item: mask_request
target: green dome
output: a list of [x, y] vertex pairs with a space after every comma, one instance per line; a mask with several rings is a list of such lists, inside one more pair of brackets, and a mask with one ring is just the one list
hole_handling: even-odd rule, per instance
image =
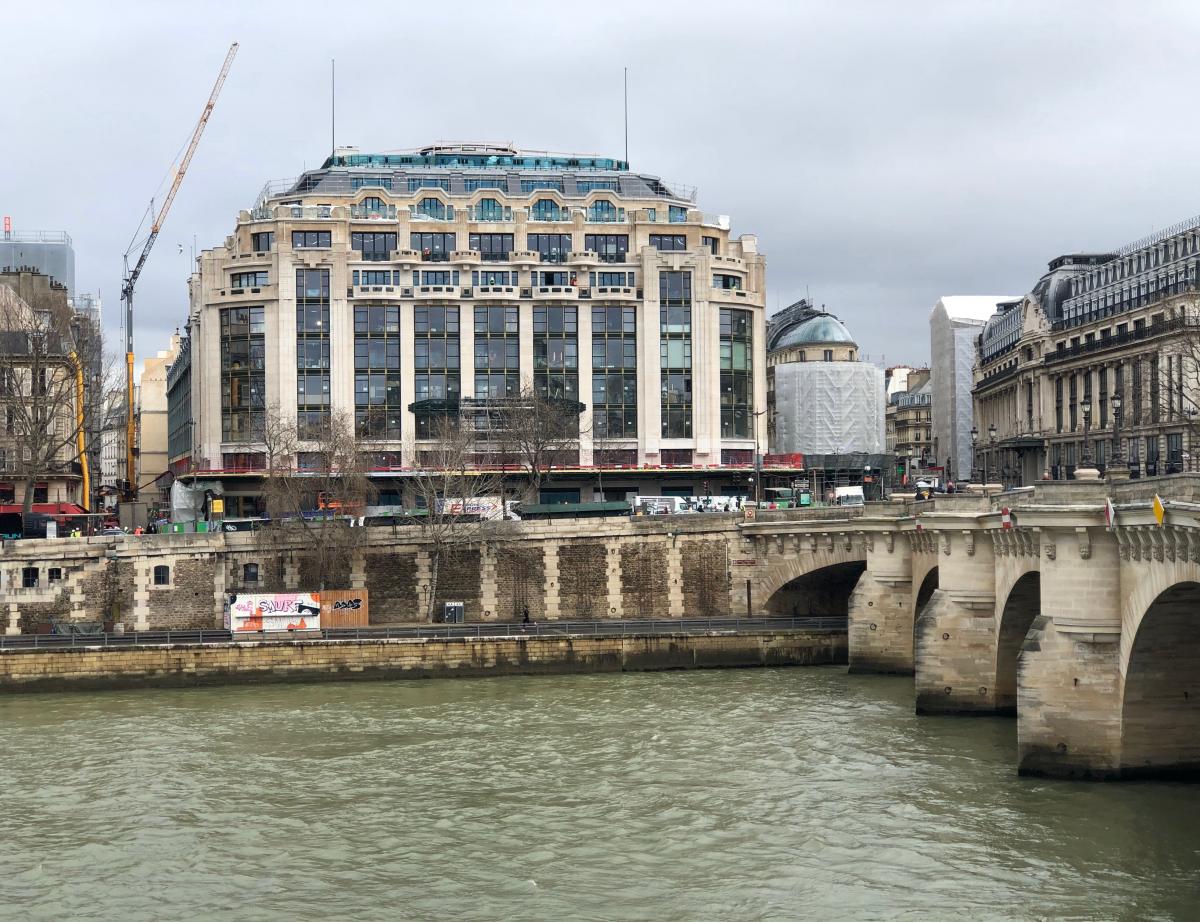
[[819, 314], [806, 319], [784, 331], [773, 345], [773, 350], [796, 346], [820, 344], [841, 344], [856, 345], [847, 328], [834, 316], [827, 314]]

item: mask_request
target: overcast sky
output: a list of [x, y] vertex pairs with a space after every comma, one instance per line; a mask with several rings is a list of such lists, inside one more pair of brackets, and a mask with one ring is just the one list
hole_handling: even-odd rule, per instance
[[370, 151], [414, 148], [435, 140], [503, 140], [529, 149], [622, 155], [622, 67], [630, 68], [630, 159], [634, 168], [698, 187], [700, 209], [732, 216], [734, 234], [755, 233], [767, 258], [770, 312], [806, 294], [844, 320], [871, 360], [896, 364], [928, 361], [928, 313], [941, 294], [1022, 294], [1060, 252], [1112, 248], [1200, 211], [1191, 159], [1197, 128], [1195, 97], [1200, 5], [1185, 3], [899, 3], [559, 2], [485, 3], [111, 3], [9, 3], [0, 14], [0, 56], [6, 71], [0, 150], [0, 210], [19, 230], [66, 229], [74, 239], [78, 291], [101, 291], [108, 329], [117, 337], [122, 257], [151, 196], [159, 193], [195, 123], [231, 40], [242, 44], [231, 75], [138, 288], [135, 334], [139, 359], [164, 347], [171, 331], [186, 320], [186, 287], [193, 237], [201, 249], [220, 244], [266, 180], [291, 177], [322, 162], [329, 149], [329, 59], [338, 60], [338, 142]]

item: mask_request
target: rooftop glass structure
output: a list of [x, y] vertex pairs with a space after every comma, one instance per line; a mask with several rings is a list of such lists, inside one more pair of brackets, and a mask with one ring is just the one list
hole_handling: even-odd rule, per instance
[[301, 194], [351, 195], [363, 188], [377, 188], [403, 195], [426, 189], [454, 196], [469, 195], [481, 190], [492, 190], [514, 197], [553, 192], [565, 198], [583, 198], [600, 191], [624, 198], [663, 199], [668, 202], [687, 203], [695, 202], [696, 188], [662, 180], [659, 176], [631, 171], [627, 161], [608, 157], [521, 151], [509, 147], [466, 144], [432, 146], [409, 152], [361, 153], [355, 148], [339, 148], [318, 169], [308, 171], [297, 179], [268, 183], [260, 196], [260, 204], [269, 198]]

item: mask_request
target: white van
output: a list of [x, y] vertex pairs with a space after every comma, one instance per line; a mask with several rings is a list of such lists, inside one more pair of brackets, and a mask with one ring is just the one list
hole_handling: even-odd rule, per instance
[[835, 494], [834, 503], [838, 506], [863, 506], [865, 503], [863, 486], [853, 486], [835, 487]]
[[690, 512], [691, 508], [683, 498], [672, 496], [639, 496], [634, 497], [632, 507], [634, 514], [647, 515], [673, 514], [678, 513]]

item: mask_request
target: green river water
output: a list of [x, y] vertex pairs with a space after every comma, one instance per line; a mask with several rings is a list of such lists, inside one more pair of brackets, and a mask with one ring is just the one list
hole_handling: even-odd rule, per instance
[[329, 684], [0, 698], [0, 920], [375, 920], [1200, 919], [1200, 786], [1160, 783], [1084, 784], [1018, 778], [1015, 773], [1015, 721], [998, 718], [916, 718], [910, 679], [858, 677], [830, 667], [673, 673]]

